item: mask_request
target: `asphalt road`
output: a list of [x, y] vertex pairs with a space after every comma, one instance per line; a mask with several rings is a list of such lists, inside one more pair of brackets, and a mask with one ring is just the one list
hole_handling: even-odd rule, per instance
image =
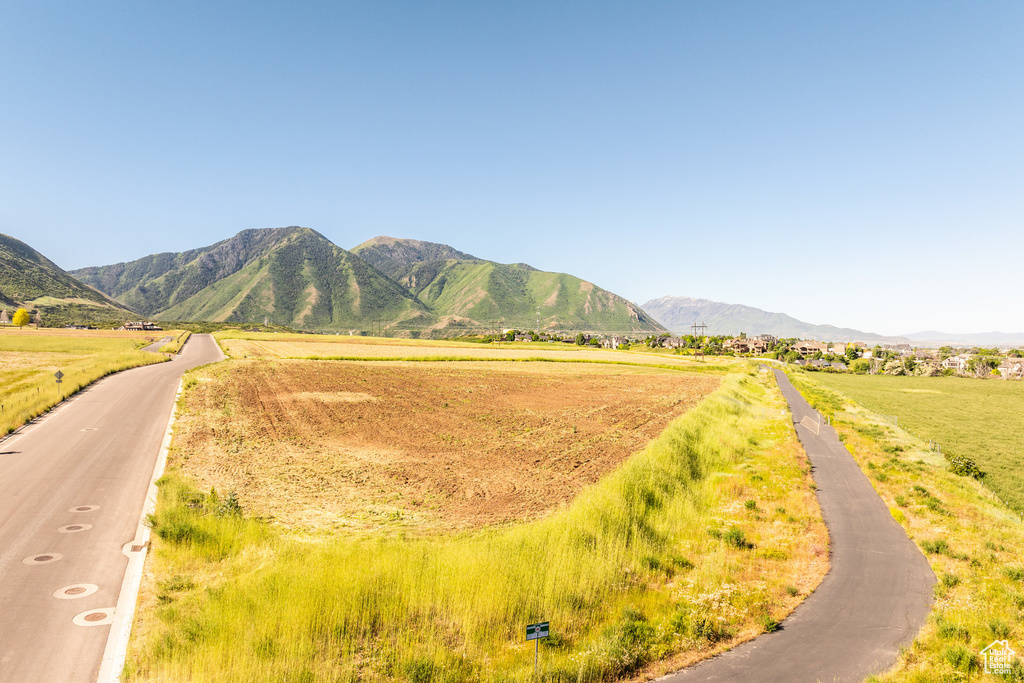
[[0, 683], [49, 682], [60, 683], [95, 682], [128, 560], [121, 549], [134, 538], [181, 375], [187, 370], [223, 357], [210, 335], [193, 335], [175, 361], [125, 371], [101, 380], [0, 443]]
[[831, 539], [831, 569], [817, 590], [784, 621], [779, 631], [761, 636], [716, 657], [662, 679], [676, 683], [740, 681], [772, 683], [855, 682], [890, 668], [896, 661], [900, 646], [912, 642], [930, 611], [935, 577], [926, 559], [892, 517], [832, 428], [823, 423], [818, 430], [799, 424], [805, 417], [816, 423], [816, 414], [780, 370], [775, 371], [778, 383], [792, 411], [797, 433], [810, 459], [818, 497]]

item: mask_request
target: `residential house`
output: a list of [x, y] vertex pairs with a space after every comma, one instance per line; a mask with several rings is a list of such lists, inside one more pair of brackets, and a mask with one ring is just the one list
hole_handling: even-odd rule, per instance
[[799, 353], [804, 356], [813, 355], [816, 353], [821, 352], [822, 354], [827, 353], [828, 349], [827, 345], [819, 342], [811, 341], [800, 341], [793, 348]]
[[749, 350], [749, 341], [751, 340], [736, 338], [726, 340], [723, 344], [723, 349], [728, 352], [729, 351], [736, 353], [747, 353]]
[[1002, 364], [998, 367], [998, 371], [1003, 379], [1024, 379], [1024, 358], [1006, 358]]
[[829, 347], [829, 353], [835, 355], [840, 356], [844, 356], [846, 352], [847, 345], [842, 343], [837, 343]]
[[953, 369], [959, 374], [967, 371], [969, 360], [969, 356], [966, 354], [961, 354], [956, 356], [950, 356], [942, 361], [941, 366], [944, 369]]
[[776, 346], [778, 343], [778, 338], [770, 334], [761, 334], [753, 337], [752, 339], [758, 341], [764, 342], [767, 346], [769, 348]]
[[623, 337], [619, 336], [613, 336], [602, 340], [602, 347], [610, 349], [617, 349], [623, 344], [627, 343], [627, 339]]

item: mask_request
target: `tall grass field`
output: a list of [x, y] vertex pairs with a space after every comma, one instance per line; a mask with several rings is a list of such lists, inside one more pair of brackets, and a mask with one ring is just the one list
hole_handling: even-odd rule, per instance
[[[0, 424], [0, 435], [7, 434], [98, 379], [117, 371], [167, 360], [164, 356], [140, 350], [148, 341], [136, 335], [109, 333], [105, 336], [87, 332], [75, 333], [60, 330], [25, 329], [0, 331]], [[56, 383], [54, 375], [58, 370], [64, 374], [61, 384]]]
[[827, 568], [827, 536], [813, 493], [808, 465], [788, 420], [768, 418], [759, 407], [784, 405], [770, 377], [736, 373], [724, 379], [722, 387], [566, 507], [533, 522], [456, 534], [415, 536], [345, 532], [295, 532], [246, 515], [244, 502], [222, 492], [197, 492], [172, 467], [160, 481], [160, 501], [151, 521], [155, 536], [153, 572], [134, 637], [125, 676], [132, 681], [533, 681], [535, 644], [524, 641], [526, 624], [549, 620], [552, 634], [540, 647], [541, 681], [611, 681], [643, 672], [656, 675], [771, 629], [817, 585]]
[[944, 453], [967, 456], [975, 461], [986, 474], [983, 482], [1013, 509], [1024, 512], [1024, 382], [948, 377], [924, 377], [849, 375], [817, 373], [814, 382], [841, 393], [873, 411], [898, 417], [898, 424], [921, 438], [937, 442]]

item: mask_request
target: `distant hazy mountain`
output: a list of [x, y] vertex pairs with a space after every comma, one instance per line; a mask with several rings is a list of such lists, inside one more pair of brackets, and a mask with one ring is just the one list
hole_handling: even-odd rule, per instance
[[248, 230], [208, 247], [183, 252], [152, 255], [132, 262], [73, 271], [77, 276], [148, 316], [169, 320], [204, 321], [261, 322], [266, 318], [275, 323], [302, 328], [341, 330], [361, 326], [372, 320], [401, 321], [413, 325], [428, 325], [434, 320], [425, 306], [392, 280], [309, 228], [294, 227]]
[[382, 272], [386, 273], [406, 288], [442, 320], [457, 321], [471, 320], [486, 325], [503, 319], [505, 327], [532, 329], [536, 327], [538, 316], [543, 329], [610, 331], [644, 333], [663, 331], [662, 327], [641, 308], [617, 295], [569, 274], [540, 271], [525, 264], [502, 264], [477, 258], [446, 245], [387, 237], [377, 237], [355, 247], [352, 251]]
[[1024, 333], [1009, 333], [997, 332], [975, 333], [947, 333], [935, 331], [925, 331], [904, 336], [916, 342], [930, 342], [937, 344], [956, 346], [992, 346], [1009, 347], [1024, 346]]
[[43, 324], [55, 324], [90, 319], [123, 319], [131, 314], [126, 307], [100, 292], [84, 284], [63, 270], [27, 244], [5, 234], [0, 234], [0, 307], [11, 309], [19, 307], [39, 310]]
[[753, 307], [685, 297], [668, 296], [646, 302], [642, 307], [671, 330], [680, 334], [691, 333], [691, 326], [694, 322], [707, 324], [707, 334], [721, 334], [736, 335], [742, 333], [753, 335], [766, 333], [781, 337], [791, 337], [835, 341], [862, 341], [866, 343], [907, 343], [907, 339], [900, 337], [889, 337], [848, 328], [841, 328], [830, 325], [817, 325], [803, 322], [786, 314], [769, 312]]

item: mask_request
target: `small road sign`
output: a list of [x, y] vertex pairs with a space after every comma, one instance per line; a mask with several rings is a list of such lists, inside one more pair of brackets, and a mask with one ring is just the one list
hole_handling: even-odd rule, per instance
[[532, 640], [549, 637], [549, 622], [542, 622], [528, 625], [526, 629], [526, 640]]
[[536, 676], [538, 665], [539, 643], [540, 639], [549, 637], [549, 622], [548, 621], [527, 625], [526, 632], [526, 641], [535, 640], [535, 676]]
[[60, 384], [64, 375], [59, 369], [54, 375], [57, 384]]

